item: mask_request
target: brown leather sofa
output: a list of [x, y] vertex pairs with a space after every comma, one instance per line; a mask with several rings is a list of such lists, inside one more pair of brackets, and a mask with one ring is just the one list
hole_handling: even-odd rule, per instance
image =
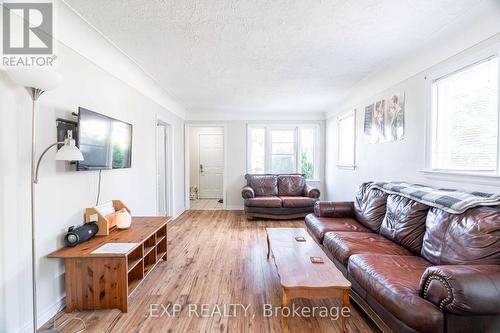
[[301, 174], [278, 175], [268, 174], [246, 174], [247, 185], [242, 188], [242, 196], [244, 199], [244, 209], [246, 217], [249, 219], [256, 217], [264, 218], [281, 219], [302, 218], [314, 210], [314, 206], [320, 195], [319, 190], [306, 184], [305, 176]]
[[308, 230], [330, 258], [352, 283], [352, 297], [383, 331], [404, 332], [500, 332], [500, 206], [471, 208], [462, 214], [454, 215], [398, 195], [389, 195], [368, 185], [362, 185], [354, 202], [317, 202], [313, 213], [305, 217]]

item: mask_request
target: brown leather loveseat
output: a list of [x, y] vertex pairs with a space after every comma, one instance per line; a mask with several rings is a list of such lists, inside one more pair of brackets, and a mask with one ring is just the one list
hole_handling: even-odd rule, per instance
[[352, 283], [352, 297], [383, 330], [398, 332], [500, 332], [500, 206], [471, 208], [460, 214], [452, 214], [438, 208], [431, 207], [402, 196], [390, 194], [364, 183], [360, 188], [354, 202], [317, 202], [313, 213], [305, 217], [308, 230], [330, 258]]
[[314, 205], [320, 196], [320, 192], [318, 189], [306, 184], [305, 176], [301, 174], [275, 175], [270, 174], [246, 174], [247, 185], [242, 188], [242, 196], [244, 199], [244, 209], [246, 217], [250, 219], [257, 217], [280, 219], [302, 218], [313, 211]]

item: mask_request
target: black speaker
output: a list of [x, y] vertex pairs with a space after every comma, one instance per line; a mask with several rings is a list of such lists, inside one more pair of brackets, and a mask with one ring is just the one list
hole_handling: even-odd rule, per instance
[[98, 225], [94, 222], [90, 222], [78, 227], [71, 226], [68, 230], [67, 234], [65, 236], [64, 241], [66, 246], [73, 247], [79, 244], [89, 240], [96, 235], [99, 229]]

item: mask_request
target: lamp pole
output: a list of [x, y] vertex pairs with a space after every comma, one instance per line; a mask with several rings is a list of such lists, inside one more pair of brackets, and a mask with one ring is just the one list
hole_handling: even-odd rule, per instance
[[37, 333], [37, 293], [36, 264], [36, 255], [35, 210], [35, 170], [36, 150], [35, 146], [36, 142], [36, 103], [38, 99], [44, 92], [43, 90], [31, 87], [26, 88], [32, 100], [32, 129], [31, 164], [31, 232], [32, 264], [32, 300], [33, 332]]

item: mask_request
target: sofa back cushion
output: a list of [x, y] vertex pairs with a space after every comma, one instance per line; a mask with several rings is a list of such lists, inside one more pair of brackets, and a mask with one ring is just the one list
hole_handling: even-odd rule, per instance
[[426, 218], [430, 207], [421, 203], [415, 201], [398, 195], [389, 195], [387, 199], [386, 214], [382, 222], [380, 229], [380, 234], [390, 239], [411, 251], [419, 254], [421, 250], [425, 227]]
[[423, 257], [435, 265], [460, 264], [500, 264], [500, 206], [494, 207], [484, 207], [472, 208], [461, 214], [451, 214], [437, 208], [431, 208], [426, 220], [426, 228], [423, 240], [421, 255]]
[[256, 196], [277, 196], [278, 192], [277, 187], [277, 175], [254, 175], [248, 174], [244, 177], [247, 179], [247, 185], [251, 186], [254, 191]]
[[278, 196], [299, 196], [303, 195], [305, 185], [306, 185], [305, 177], [302, 175], [278, 175]]
[[387, 194], [380, 190], [370, 187], [370, 185], [365, 183], [361, 185], [354, 201], [354, 214], [356, 218], [360, 223], [374, 231], [378, 231], [385, 215], [386, 209]]

